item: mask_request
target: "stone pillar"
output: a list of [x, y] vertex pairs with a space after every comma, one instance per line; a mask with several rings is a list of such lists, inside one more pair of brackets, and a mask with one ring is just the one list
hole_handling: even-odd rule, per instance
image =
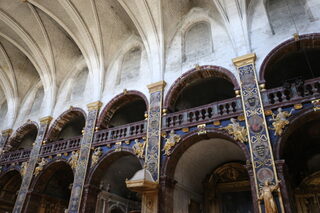
[[150, 94], [150, 100], [148, 116], [147, 139], [146, 151], [145, 160], [146, 169], [150, 172], [155, 182], [159, 182], [160, 168], [160, 161], [161, 129], [162, 108], [163, 94], [163, 90], [166, 84], [164, 81], [162, 81], [148, 85], [148, 87]]
[[0, 141], [0, 151], [1, 149], [0, 154], [1, 154], [4, 149], [5, 146], [8, 139], [12, 133], [12, 129], [9, 129], [2, 131]]
[[160, 162], [161, 140], [161, 124], [162, 112], [163, 90], [166, 84], [164, 81], [162, 81], [147, 85], [150, 93], [150, 100], [148, 116], [147, 137], [147, 141], [145, 155], [145, 168], [137, 172], [131, 180], [126, 181], [127, 187], [133, 191], [142, 193], [142, 209], [141, 213], [158, 213], [159, 193]]
[[288, 173], [287, 167], [285, 161], [286, 160], [278, 160], [275, 162], [278, 174], [279, 179], [281, 180], [280, 185], [281, 190], [283, 199], [284, 206], [286, 213], [289, 213], [296, 212], [295, 210], [294, 199], [294, 194], [292, 189], [290, 186], [290, 177]]
[[[263, 105], [256, 76], [255, 65], [254, 65], [256, 57], [255, 54], [249, 54], [233, 59], [233, 64], [238, 68], [241, 85], [241, 94], [247, 130], [248, 135], [248, 139], [251, 157], [254, 179], [254, 184], [256, 188], [256, 194], [259, 195], [260, 190], [264, 185], [265, 181], [269, 181], [269, 185], [275, 185], [278, 183], [278, 179], [272, 151], [268, 129], [264, 113]], [[282, 193], [278, 193], [278, 198], [280, 205], [278, 209], [280, 213], [284, 211], [281, 194]], [[260, 213], [264, 207], [263, 202], [260, 202], [259, 209]]]
[[75, 172], [74, 180], [70, 198], [68, 210], [69, 213], [76, 213], [80, 212], [80, 208], [82, 195], [86, 176], [90, 155], [91, 146], [95, 130], [96, 121], [99, 113], [99, 110], [102, 104], [100, 101], [86, 105], [88, 106], [88, 114], [85, 127], [82, 138], [81, 142], [80, 153]]
[[41, 119], [40, 120], [40, 128], [39, 128], [37, 136], [30, 154], [30, 157], [28, 162], [28, 166], [26, 172], [26, 173], [23, 177], [22, 183], [17, 197], [13, 211], [13, 213], [18, 213], [22, 212], [24, 205], [31, 181], [33, 177], [33, 173], [38, 160], [38, 157], [40, 152], [41, 146], [48, 128], [50, 123], [52, 119], [53, 118], [49, 116]]

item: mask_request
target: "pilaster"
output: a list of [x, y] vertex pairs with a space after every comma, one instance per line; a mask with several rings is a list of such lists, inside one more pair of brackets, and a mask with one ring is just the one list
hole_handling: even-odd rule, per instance
[[151, 174], [155, 182], [159, 182], [160, 166], [160, 152], [161, 128], [162, 108], [163, 94], [163, 90], [166, 84], [164, 81], [162, 81], [147, 85], [150, 93], [150, 100], [148, 116], [147, 139], [146, 153], [145, 162], [146, 168]]
[[99, 101], [92, 103], [87, 105], [88, 109], [88, 114], [83, 135], [81, 142], [80, 153], [75, 173], [73, 185], [70, 198], [68, 210], [69, 213], [76, 213], [80, 212], [81, 200], [84, 188], [85, 179], [86, 177], [87, 171], [90, 155], [91, 146], [94, 134], [95, 128], [96, 123], [100, 108], [103, 104]]
[[[248, 54], [234, 59], [233, 62], [239, 72], [241, 87], [241, 94], [246, 124], [248, 133], [248, 137], [254, 181], [255, 189], [258, 196], [266, 181], [272, 186], [278, 185], [278, 180], [271, 144], [264, 112], [263, 104], [261, 98], [260, 91], [256, 76], [255, 65], [256, 54]], [[280, 205], [278, 208], [280, 212], [284, 212], [281, 193], [278, 193], [278, 198]], [[259, 202], [259, 212], [264, 212], [264, 206], [263, 202]]]
[[30, 154], [30, 157], [28, 162], [28, 166], [25, 174], [23, 177], [22, 182], [15, 204], [13, 211], [13, 213], [18, 213], [22, 212], [24, 205], [31, 181], [33, 177], [33, 173], [38, 160], [38, 157], [40, 152], [41, 146], [48, 128], [52, 119], [51, 115], [46, 117], [40, 119], [40, 125], [37, 136]]

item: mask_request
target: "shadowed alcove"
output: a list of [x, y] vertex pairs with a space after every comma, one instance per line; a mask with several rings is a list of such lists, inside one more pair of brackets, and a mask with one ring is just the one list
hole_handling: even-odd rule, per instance
[[18, 191], [22, 182], [22, 178], [19, 172], [15, 170], [5, 173], [0, 179], [0, 212], [12, 212], [14, 206]]
[[35, 178], [31, 186], [32, 192], [27, 198], [26, 212], [39, 213], [44, 212], [59, 213], [64, 212], [68, 205], [70, 197], [72, 185], [74, 177], [73, 172], [69, 164], [63, 161], [50, 164]]

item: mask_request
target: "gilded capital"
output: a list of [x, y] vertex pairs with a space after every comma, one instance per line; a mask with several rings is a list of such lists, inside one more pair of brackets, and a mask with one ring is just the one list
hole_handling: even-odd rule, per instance
[[91, 103], [87, 105], [89, 111], [95, 110], [99, 110], [102, 105], [102, 102], [98, 101]]
[[13, 130], [11, 129], [8, 129], [4, 130], [0, 133], [2, 133], [2, 135], [4, 135], [8, 136], [12, 134]]
[[40, 123], [43, 124], [49, 124], [52, 120], [53, 118], [50, 116], [45, 116], [47, 117], [40, 118]]
[[148, 89], [149, 89], [149, 93], [153, 93], [155, 92], [162, 91], [166, 85], [166, 82], [164, 81], [161, 81], [147, 85]]
[[254, 64], [256, 59], [256, 55], [255, 53], [251, 53], [246, 55], [245, 55], [232, 59], [234, 65], [238, 68], [246, 65], [253, 64]]

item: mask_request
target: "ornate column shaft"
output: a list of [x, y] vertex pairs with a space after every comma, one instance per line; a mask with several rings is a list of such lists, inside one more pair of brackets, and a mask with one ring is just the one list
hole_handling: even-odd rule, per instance
[[88, 114], [84, 131], [82, 140], [81, 141], [80, 153], [75, 172], [74, 180], [70, 198], [68, 210], [69, 213], [76, 213], [80, 212], [81, 201], [84, 185], [86, 175], [90, 156], [90, 151], [93, 138], [95, 129], [95, 126], [100, 107], [103, 104], [99, 101], [89, 104], [88, 105]]
[[136, 173], [130, 180], [126, 181], [126, 185], [130, 190], [138, 192], [142, 194], [141, 213], [158, 213], [159, 193], [160, 160], [161, 138], [161, 126], [162, 110], [163, 90], [166, 84], [164, 81], [160, 81], [147, 86], [150, 93], [150, 100], [148, 116], [147, 138], [147, 142], [145, 154], [145, 167], [141, 170]]
[[[276, 186], [278, 183], [278, 179], [275, 165], [266, 121], [259, 88], [256, 76], [255, 67], [254, 63], [256, 58], [255, 54], [249, 54], [233, 59], [233, 64], [238, 68], [241, 85], [241, 94], [245, 118], [248, 134], [249, 147], [250, 149], [252, 165], [257, 195], [259, 196], [261, 190], [264, 186], [267, 180], [271, 186]], [[281, 195], [282, 194], [278, 193], [281, 212], [284, 212]], [[260, 213], [264, 208], [262, 202], [260, 202], [259, 209]]]
[[34, 170], [37, 163], [42, 143], [50, 123], [52, 119], [53, 118], [49, 116], [41, 119], [40, 120], [40, 127], [33, 147], [31, 151], [26, 172], [24, 176], [23, 177], [22, 183], [17, 197], [13, 211], [13, 213], [18, 213], [22, 212], [24, 204], [31, 182], [33, 175]]
[[166, 84], [164, 81], [162, 81], [147, 85], [150, 93], [150, 100], [148, 116], [147, 139], [147, 145], [146, 149], [145, 162], [146, 168], [151, 174], [155, 182], [159, 182], [160, 166], [160, 152], [161, 128], [162, 108], [163, 94], [163, 90]]
[[12, 129], [8, 129], [3, 131], [2, 130], [2, 134], [0, 140], [0, 150], [3, 150], [8, 139], [12, 133]]

